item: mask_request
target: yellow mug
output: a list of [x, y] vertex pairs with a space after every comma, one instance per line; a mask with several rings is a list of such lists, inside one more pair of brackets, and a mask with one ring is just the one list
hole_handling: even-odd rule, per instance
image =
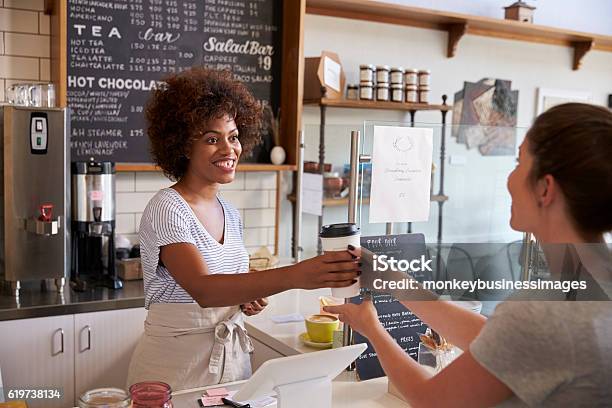
[[333, 332], [339, 328], [339, 319], [335, 316], [320, 314], [316, 314], [305, 319], [305, 324], [308, 336], [312, 342], [321, 343], [329, 343], [333, 341]]

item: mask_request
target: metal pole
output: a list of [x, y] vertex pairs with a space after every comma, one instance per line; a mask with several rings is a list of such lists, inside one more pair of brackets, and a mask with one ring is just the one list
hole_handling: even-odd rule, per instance
[[[319, 171], [322, 176], [322, 185], [324, 180], [323, 176], [324, 172], [325, 156], [325, 137], [326, 115], [326, 105], [320, 105], [320, 118], [319, 141]], [[323, 222], [323, 215], [318, 217], [318, 224], [317, 237], [320, 232], [322, 228]], [[322, 254], [322, 244], [320, 238], [317, 238], [317, 254], [320, 255]], [[323, 186], [322, 189], [324, 191]]]
[[[357, 198], [358, 176], [360, 157], [359, 158], [360, 144], [360, 131], [351, 131], [351, 145], [350, 168], [349, 200], [348, 209], [348, 223], [356, 223], [357, 207], [358, 202]], [[343, 327], [343, 346], [351, 345], [352, 335], [352, 331], [349, 325], [345, 324]], [[346, 370], [351, 371], [356, 367], [353, 362]], [[347, 303], [346, 298], [344, 303]]]
[[297, 166], [295, 192], [294, 216], [293, 225], [293, 246], [292, 251], [295, 262], [300, 262], [302, 249], [301, 244], [302, 212], [302, 188], [304, 169], [303, 171], [304, 153], [304, 136], [303, 131], [299, 131], [298, 138]]
[[528, 281], [530, 278], [530, 274], [531, 254], [533, 249], [533, 245], [532, 234], [527, 232], [523, 234], [522, 250], [521, 254], [522, 258], [521, 274], [520, 281]]
[[[438, 194], [440, 197], [444, 196], [445, 167], [446, 133], [446, 117], [447, 113], [446, 109], [441, 111], [442, 117], [441, 135], [440, 158], [440, 162], [439, 185]], [[438, 222], [437, 245], [436, 272], [436, 280], [439, 279], [441, 271], [441, 252], [443, 228], [443, 210], [444, 200], [440, 199], [438, 202]], [[443, 105], [446, 105], [447, 95], [442, 95]]]
[[359, 167], [360, 131], [351, 131], [351, 145], [350, 168], [349, 198], [348, 211], [348, 223], [356, 223], [357, 206], [358, 200], [357, 201], [358, 178]]
[[393, 223], [386, 223], [386, 235], [392, 235], [393, 231]]

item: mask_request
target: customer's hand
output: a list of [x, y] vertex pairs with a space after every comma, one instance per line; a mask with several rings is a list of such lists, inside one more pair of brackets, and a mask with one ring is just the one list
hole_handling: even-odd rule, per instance
[[326, 312], [339, 315], [339, 319], [363, 335], [368, 338], [377, 330], [382, 329], [382, 326], [378, 319], [377, 312], [371, 300], [365, 300], [360, 304], [355, 304], [349, 303], [342, 305], [330, 306], [326, 306], [322, 309]]
[[361, 266], [359, 257], [351, 253], [348, 251], [331, 251], [319, 256], [300, 262], [289, 269], [291, 274], [292, 286], [296, 288], [306, 289], [329, 288], [345, 287], [354, 284], [357, 278], [361, 273]]
[[263, 311], [268, 304], [267, 298], [261, 298], [254, 301], [247, 303], [241, 305], [241, 309], [245, 315], [250, 316], [256, 315]]

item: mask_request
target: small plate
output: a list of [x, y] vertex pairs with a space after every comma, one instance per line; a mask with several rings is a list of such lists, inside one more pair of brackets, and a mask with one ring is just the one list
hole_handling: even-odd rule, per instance
[[308, 346], [319, 349], [327, 349], [332, 347], [333, 343], [334, 342], [329, 342], [325, 343], [315, 342], [311, 341], [311, 340], [308, 335], [307, 332], [305, 332], [299, 335], [299, 339], [307, 346]]

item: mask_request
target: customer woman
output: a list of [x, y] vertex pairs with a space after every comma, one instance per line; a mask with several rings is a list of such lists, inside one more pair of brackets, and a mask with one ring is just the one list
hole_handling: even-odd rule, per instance
[[261, 122], [261, 107], [243, 84], [233, 79], [229, 72], [220, 72], [199, 68], [193, 68], [166, 79], [165, 86], [154, 92], [146, 111], [152, 156], [155, 162], [176, 184], [161, 190], [151, 199], [142, 216], [140, 227], [140, 239], [145, 291], [145, 307], [148, 311], [144, 333], [133, 355], [128, 376], [128, 385], [145, 380], [162, 380], [176, 390], [245, 379], [251, 374], [249, 354], [253, 349], [243, 324], [243, 314], [257, 314], [267, 305], [266, 296], [294, 288], [344, 287], [354, 283], [359, 273], [358, 260], [347, 251], [327, 254], [287, 267], [248, 274], [249, 258], [244, 246], [242, 225], [238, 211], [218, 194], [220, 186], [234, 181], [237, 164], [242, 154], [250, 151], [258, 141]]
[[[365, 301], [358, 305], [346, 305], [325, 308], [328, 312], [341, 314], [339, 318], [367, 337], [372, 344], [385, 371], [412, 407], [434, 407], [543, 406], [547, 407], [610, 406], [612, 399], [612, 306], [609, 301], [585, 302], [507, 301], [499, 305], [490, 320], [448, 302], [427, 302], [411, 301], [402, 303], [441, 335], [464, 351], [457, 359], [433, 377], [406, 354], [381, 326], [371, 301]], [[554, 107], [538, 117], [521, 145], [517, 167], [508, 178], [508, 189], [512, 198], [511, 227], [516, 230], [532, 232], [544, 245], [573, 244], [581, 260], [575, 278], [596, 284], [587, 300], [607, 299], [602, 293], [612, 280], [609, 250], [598, 253], [595, 248], [605, 247], [602, 235], [612, 229], [612, 113], [606, 108], [583, 104], [570, 103]], [[581, 253], [587, 252], [586, 260]]]

